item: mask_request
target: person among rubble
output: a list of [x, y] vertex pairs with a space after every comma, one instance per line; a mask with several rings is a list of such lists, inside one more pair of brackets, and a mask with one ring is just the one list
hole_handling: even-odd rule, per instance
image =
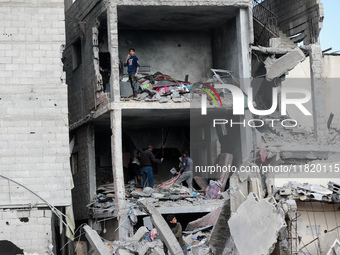
[[133, 97], [137, 99], [137, 95], [138, 89], [136, 86], [136, 80], [138, 73], [140, 65], [139, 64], [139, 60], [137, 56], [135, 54], [135, 50], [134, 48], [130, 48], [129, 51], [129, 53], [124, 64], [125, 68], [126, 66], [128, 67], [128, 71], [129, 79], [133, 93]]
[[153, 147], [152, 145], [148, 145], [148, 148], [142, 152], [140, 158], [140, 162], [142, 173], [143, 184], [143, 188], [147, 186], [146, 185], [147, 179], [149, 183], [149, 187], [153, 188], [153, 166], [152, 168], [153, 163], [159, 163], [163, 162], [163, 158], [159, 159], [161, 160], [155, 158], [154, 154], [152, 153]]
[[[181, 224], [179, 223], [174, 215], [168, 215], [166, 220], [170, 228], [175, 236], [181, 247], [184, 254], [185, 255], [187, 255], [187, 246], [183, 239], [182, 228]], [[165, 255], [168, 255], [168, 250], [167, 246], [163, 243], [163, 246]]]
[[141, 151], [137, 151], [136, 155], [132, 160], [129, 166], [129, 170], [131, 178], [131, 180], [135, 180], [137, 184], [141, 179], [142, 173], [141, 175], [140, 159]]
[[180, 165], [180, 169], [179, 173], [180, 175], [178, 179], [176, 180], [175, 184], [179, 184], [185, 181], [186, 181], [187, 184], [189, 189], [193, 189], [192, 183], [193, 177], [193, 162], [189, 155], [188, 151], [183, 151], [182, 155], [183, 155], [182, 161]]

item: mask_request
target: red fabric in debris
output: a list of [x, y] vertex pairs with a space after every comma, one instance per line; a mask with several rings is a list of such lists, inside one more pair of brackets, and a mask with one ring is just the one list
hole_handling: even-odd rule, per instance
[[259, 153], [261, 158], [261, 162], [265, 162], [266, 158], [267, 158], [268, 154], [267, 150], [264, 148], [263, 148], [259, 150]]
[[169, 189], [169, 187], [171, 187], [179, 177], [179, 175], [178, 175], [174, 177], [169, 180], [162, 183], [157, 186], [157, 188], [164, 189]]

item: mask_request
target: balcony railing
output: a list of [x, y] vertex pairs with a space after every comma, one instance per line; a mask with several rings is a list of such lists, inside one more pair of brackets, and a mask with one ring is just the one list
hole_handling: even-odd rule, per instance
[[253, 17], [264, 26], [267, 30], [273, 34], [273, 37], [278, 37], [279, 35], [279, 30], [277, 22], [277, 15], [275, 14], [263, 5], [261, 0], [253, 0]]

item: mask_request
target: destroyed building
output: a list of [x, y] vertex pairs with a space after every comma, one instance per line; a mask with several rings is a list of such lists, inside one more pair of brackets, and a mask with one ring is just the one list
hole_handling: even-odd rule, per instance
[[[340, 242], [338, 226], [340, 180], [335, 179], [339, 160], [339, 136], [337, 111], [331, 109], [337, 100], [325, 101], [336, 88], [337, 82], [325, 83], [325, 73], [336, 73], [328, 68], [338, 56], [323, 56], [318, 40], [324, 16], [322, 4], [317, 0], [213, 0], [184, 1], [90, 0], [65, 0], [40, 3], [23, 1], [3, 3], [4, 14], [11, 22], [5, 23], [1, 43], [4, 52], [2, 78], [4, 85], [2, 103], [12, 103], [13, 107], [4, 106], [1, 127], [4, 131], [0, 146], [3, 157], [1, 213], [1, 242], [9, 241], [26, 252], [46, 254], [164, 254], [162, 242], [170, 249], [170, 254], [184, 254], [165, 220], [167, 215], [174, 213], [183, 227], [190, 254], [338, 254]], [[130, 179], [129, 164], [138, 151], [145, 148], [152, 143], [156, 158], [165, 158], [162, 163], [154, 167], [155, 189], [141, 187]], [[284, 92], [300, 83], [291, 81], [289, 74], [303, 64], [311, 71], [303, 86], [310, 92], [311, 99], [305, 108], [282, 104]], [[176, 178], [169, 170], [177, 169], [182, 150], [189, 150], [196, 169], [210, 167], [210, 171], [194, 171], [194, 190], [173, 184]], [[137, 98], [133, 98], [124, 62], [130, 48], [135, 48], [140, 62]], [[263, 169], [310, 168], [319, 164], [333, 170], [321, 175], [276, 175], [271, 175]], [[67, 240], [65, 232], [73, 229], [73, 211], [75, 220], [74, 242]], [[144, 241], [154, 227], [160, 236], [152, 242]], [[211, 173], [211, 169], [218, 165], [237, 171]], [[242, 115], [234, 114], [238, 105], [241, 109]], [[216, 127], [210, 124], [216, 119], [221, 120]], [[310, 111], [312, 115], [301, 114], [301, 110]], [[252, 172], [241, 172], [246, 168], [256, 170]], [[269, 111], [264, 116], [259, 111]], [[240, 100], [235, 102], [236, 92]]]
[[[260, 165], [281, 167], [309, 165], [318, 162], [328, 165], [338, 162], [338, 130], [334, 130], [328, 117], [332, 111], [325, 99], [337, 83], [330, 84], [325, 91], [324, 58], [318, 40], [324, 16], [322, 2], [314, 0], [300, 1], [261, 0], [245, 1], [95, 1], [77, 0], [66, 4], [66, 45], [64, 62], [69, 88], [70, 138], [74, 146], [72, 150], [72, 170], [75, 186], [72, 192], [77, 226], [87, 222], [107, 241], [117, 240], [111, 246], [116, 255], [139, 250], [128, 241], [140, 239], [140, 232], [133, 228], [152, 225], [146, 215], [151, 215], [152, 222], [164, 240], [164, 233], [168, 233], [158, 215], [176, 214], [186, 227], [188, 240], [202, 228], [214, 227], [203, 244], [192, 246], [193, 254], [235, 254], [318, 254], [323, 249], [335, 251], [338, 237], [325, 238], [322, 234], [337, 229], [337, 195], [329, 182], [334, 176], [322, 181], [316, 178], [304, 181], [294, 176], [271, 176], [259, 170], [257, 174], [234, 173], [233, 176], [195, 172], [195, 188], [201, 192], [193, 193], [170, 189], [173, 179], [169, 170], [177, 165], [181, 150], [190, 149], [195, 166], [220, 164], [240, 169], [244, 166], [260, 169]], [[287, 106], [284, 117], [281, 101], [271, 94], [275, 90], [278, 96], [293, 85], [288, 82], [289, 72], [296, 67], [307, 63], [310, 73], [306, 85], [312, 97], [307, 107], [313, 116], [300, 116], [293, 106]], [[156, 188], [140, 190], [132, 183], [128, 183], [128, 161], [149, 144], [154, 145], [156, 158], [164, 157], [164, 162], [154, 169]], [[195, 121], [195, 114], [202, 109], [193, 105], [194, 98], [202, 98], [203, 86], [215, 88], [226, 118], [238, 123], [256, 123], [251, 125], [235, 125], [231, 127], [213, 127], [205, 122]], [[130, 48], [135, 48], [140, 64], [138, 83], [140, 90], [137, 98], [133, 98], [126, 71], [122, 66]], [[246, 101], [248, 97], [248, 89], [252, 87], [252, 94], [241, 116], [232, 115], [233, 101], [230, 91], [218, 87], [226, 82], [241, 89]], [[205, 199], [204, 189], [219, 179], [222, 183], [220, 199]], [[208, 113], [217, 108], [212, 95], [208, 99]], [[244, 250], [245, 234], [254, 250]], [[253, 112], [274, 109], [266, 117]], [[259, 123], [265, 123], [265, 118], [277, 120], [254, 128]], [[253, 218], [247, 215], [248, 210], [254, 210]], [[258, 227], [263, 229], [262, 235], [257, 234]], [[293, 115], [299, 124], [294, 126]], [[131, 218], [138, 219], [137, 226]], [[262, 217], [268, 218], [268, 222], [263, 222]]]
[[1, 111], [0, 116], [0, 163], [0, 254], [57, 254], [57, 250], [66, 243], [66, 230], [70, 230], [66, 224], [72, 225], [72, 207], [71, 190], [73, 186], [69, 162], [69, 142], [67, 88], [61, 60], [63, 48], [65, 42], [64, 2], [48, 0], [40, 1], [0, 1], [0, 107]]

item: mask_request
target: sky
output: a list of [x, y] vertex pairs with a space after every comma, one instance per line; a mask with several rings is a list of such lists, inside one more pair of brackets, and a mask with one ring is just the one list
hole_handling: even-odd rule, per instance
[[320, 43], [323, 50], [327, 49], [332, 47], [332, 50], [327, 52], [327, 53], [331, 53], [337, 51], [340, 53], [340, 0], [321, 0], [324, 6], [325, 17], [323, 23], [323, 27], [321, 31], [320, 38]]

